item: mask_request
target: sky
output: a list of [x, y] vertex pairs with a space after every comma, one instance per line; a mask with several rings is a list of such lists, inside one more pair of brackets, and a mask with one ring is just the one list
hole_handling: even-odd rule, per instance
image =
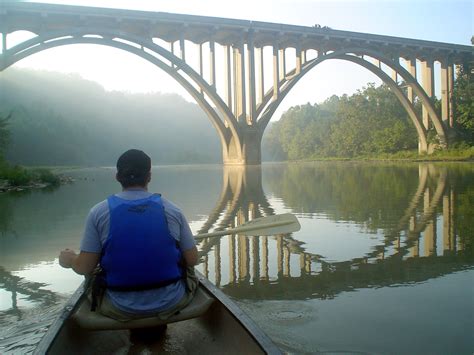
[[[211, 0], [101, 0], [79, 0], [53, 1], [42, 2], [77, 5], [107, 7], [231, 18], [308, 26], [318, 24], [335, 29], [460, 44], [470, 45], [470, 39], [474, 32], [474, 0], [294, 0], [245, 0], [233, 1]], [[98, 82], [107, 90], [116, 90], [130, 92], [149, 92], [178, 93], [190, 101], [194, 101], [182, 87], [162, 71], [140, 58], [117, 49], [107, 47], [81, 44], [50, 49], [24, 59], [14, 67], [39, 69], [69, 73], [77, 73], [84, 78]], [[333, 60], [318, 65], [296, 85], [282, 103], [273, 119], [279, 119], [280, 115], [292, 105], [321, 102], [332, 95], [352, 94], [370, 82], [380, 84], [380, 80], [365, 69], [354, 64]], [[15, 33], [8, 37], [9, 47], [24, 39], [29, 34]], [[439, 95], [439, 85], [435, 85], [437, 94]]]

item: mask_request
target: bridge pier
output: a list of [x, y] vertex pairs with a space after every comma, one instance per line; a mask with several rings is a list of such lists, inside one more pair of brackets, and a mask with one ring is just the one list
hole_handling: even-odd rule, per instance
[[422, 141], [419, 138], [418, 143], [418, 153], [421, 154], [427, 154], [429, 149], [428, 150], [428, 145], [427, 143]]
[[[426, 58], [422, 63], [422, 85], [429, 99], [432, 99], [434, 95], [434, 79], [433, 60]], [[422, 109], [423, 124], [426, 130], [430, 128], [430, 119], [429, 114], [427, 108], [423, 104]]]
[[240, 148], [236, 139], [230, 135], [228, 140], [223, 141], [223, 161], [224, 165], [261, 165], [261, 150], [262, 132], [257, 127], [251, 126], [243, 126], [239, 134], [240, 142]]

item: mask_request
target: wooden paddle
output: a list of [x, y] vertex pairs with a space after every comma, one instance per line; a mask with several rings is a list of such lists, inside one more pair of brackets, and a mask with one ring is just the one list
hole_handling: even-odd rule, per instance
[[284, 234], [294, 232], [300, 230], [300, 225], [296, 217], [290, 213], [285, 214], [281, 214], [257, 218], [236, 227], [214, 232], [201, 234], [195, 236], [193, 237], [197, 240], [210, 237], [214, 237], [232, 234], [239, 234], [251, 236], [266, 236], [278, 234]]

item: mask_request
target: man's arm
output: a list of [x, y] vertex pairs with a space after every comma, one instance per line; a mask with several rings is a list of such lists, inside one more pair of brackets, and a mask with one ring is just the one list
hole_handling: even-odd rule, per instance
[[78, 255], [72, 250], [66, 249], [60, 252], [59, 259], [59, 263], [62, 267], [67, 268], [71, 268], [77, 273], [81, 275], [91, 274], [97, 265], [99, 261], [100, 257], [100, 253], [96, 253], [86, 252], [81, 251]]
[[197, 264], [198, 260], [198, 252], [196, 246], [194, 246], [194, 247], [190, 249], [183, 252], [183, 257], [185, 261], [187, 266], [194, 266]]
[[[177, 223], [174, 224], [180, 229], [174, 232], [179, 235], [179, 247], [182, 253], [182, 256], [187, 266], [194, 267], [198, 262], [198, 252], [194, 238], [192, 232], [188, 223], [184, 215], [180, 209], [175, 206], [171, 204], [170, 210], [175, 212], [173, 214], [174, 219]], [[168, 205], [170, 203], [167, 201]]]
[[102, 248], [100, 239], [102, 234], [107, 233], [103, 231], [106, 225], [108, 230], [108, 205], [106, 199], [95, 206], [90, 210], [86, 220], [84, 232], [80, 247], [81, 252], [78, 254], [72, 250], [66, 249], [60, 252], [59, 258], [59, 262], [62, 267], [71, 268], [78, 274], [84, 275], [92, 273], [99, 262]]

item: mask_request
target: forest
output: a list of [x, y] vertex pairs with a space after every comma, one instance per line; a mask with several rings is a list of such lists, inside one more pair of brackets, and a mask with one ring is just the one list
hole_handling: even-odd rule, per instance
[[154, 164], [209, 163], [219, 162], [221, 158], [220, 142], [213, 126], [203, 111], [195, 104], [188, 102], [179, 95], [154, 93], [150, 94], [137, 94], [118, 92], [107, 92], [99, 84], [84, 79], [76, 75], [12, 68], [2, 73], [0, 80], [1, 96], [0, 117], [4, 117], [0, 124], [8, 137], [1, 141], [6, 160], [12, 164], [44, 166], [67, 165], [89, 166], [112, 165], [123, 151], [132, 147], [145, 150], [152, 156]]
[[[418, 141], [414, 125], [396, 97], [386, 85], [377, 86], [369, 84], [352, 95], [332, 96], [322, 103], [300, 105], [292, 107], [282, 115], [281, 119], [270, 126], [263, 142], [267, 160], [307, 160], [331, 157], [342, 158], [350, 158], [388, 155], [403, 152], [413, 152], [412, 156], [416, 156]], [[455, 135], [456, 142], [452, 146], [471, 150], [474, 143], [474, 81], [468, 64], [460, 66], [455, 83], [454, 101]], [[428, 132], [428, 139], [435, 140], [435, 132], [432, 127]], [[434, 98], [434, 107], [440, 112], [441, 108], [440, 101]], [[414, 109], [421, 114], [421, 104], [416, 100]]]

